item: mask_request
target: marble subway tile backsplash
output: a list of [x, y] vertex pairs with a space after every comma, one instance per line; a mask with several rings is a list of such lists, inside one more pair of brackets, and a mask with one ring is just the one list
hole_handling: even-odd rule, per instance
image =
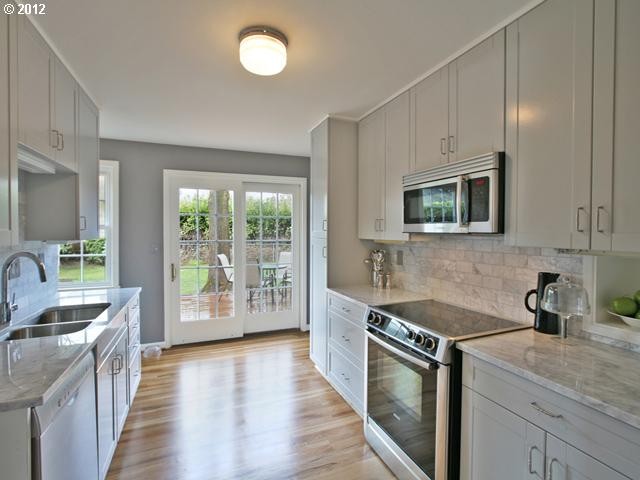
[[20, 310], [24, 310], [29, 304], [34, 304], [42, 302], [56, 295], [58, 287], [58, 245], [51, 245], [40, 242], [25, 242], [12, 248], [0, 248], [0, 267], [4, 264], [5, 260], [12, 254], [18, 251], [28, 251], [38, 255], [44, 255], [47, 278], [47, 283], [40, 282], [36, 266], [30, 260], [22, 258], [18, 260], [20, 263], [20, 276], [9, 281], [9, 286], [8, 290], [10, 296], [15, 293], [18, 306], [18, 311], [16, 315], [19, 316]]
[[[582, 256], [560, 253], [554, 249], [513, 247], [505, 245], [502, 238], [477, 237], [471, 238], [458, 238], [446, 235], [420, 237], [420, 241], [412, 241], [399, 245], [381, 244], [375, 246], [388, 252], [387, 269], [392, 272], [394, 285], [413, 292], [424, 293], [437, 300], [524, 323], [532, 323], [533, 315], [524, 308], [524, 297], [527, 291], [536, 287], [538, 271], [551, 271], [570, 275], [575, 281], [582, 282], [583, 266]], [[403, 252], [403, 265], [396, 264], [398, 250]]]

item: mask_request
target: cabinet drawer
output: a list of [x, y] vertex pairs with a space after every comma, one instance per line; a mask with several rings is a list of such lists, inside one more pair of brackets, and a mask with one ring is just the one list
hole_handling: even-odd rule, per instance
[[130, 350], [135, 347], [139, 347], [140, 345], [140, 330], [139, 326], [130, 327], [132, 326], [129, 327], [129, 348]]
[[363, 415], [364, 393], [364, 372], [350, 361], [350, 360], [334, 347], [330, 346], [328, 357], [328, 376], [331, 382], [336, 389], [354, 409], [359, 415]]
[[363, 323], [366, 307], [363, 305], [356, 302], [351, 302], [331, 293], [328, 293], [328, 305], [329, 309], [338, 312], [343, 316], [357, 323]]
[[640, 449], [640, 431], [630, 426], [525, 379], [466, 354], [463, 361], [463, 384], [480, 394], [614, 469], [633, 479], [640, 479], [640, 461], [637, 454]]
[[128, 306], [128, 311], [130, 319], [131, 317], [132, 319], [134, 315], [139, 313], [140, 307], [140, 300], [139, 295], [132, 299]]
[[129, 406], [132, 403], [138, 388], [141, 378], [141, 350], [139, 346], [136, 348], [134, 348], [133, 352], [130, 351], [128, 371], [129, 402]]
[[330, 340], [334, 345], [343, 350], [346, 354], [358, 368], [362, 369], [364, 364], [364, 351], [365, 339], [364, 328], [362, 324], [357, 324], [332, 310], [328, 312], [329, 326], [329, 336]]

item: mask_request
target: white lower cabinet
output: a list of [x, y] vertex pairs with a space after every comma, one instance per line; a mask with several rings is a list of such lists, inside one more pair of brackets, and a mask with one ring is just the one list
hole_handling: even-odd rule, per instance
[[640, 431], [576, 402], [475, 358], [464, 355], [461, 425], [460, 480], [611, 480], [640, 479]]
[[364, 316], [366, 309], [362, 304], [350, 301], [328, 292], [327, 303], [328, 348], [327, 377], [335, 389], [354, 409], [359, 415], [363, 416], [365, 391], [364, 378], [364, 364], [366, 343], [364, 325]]

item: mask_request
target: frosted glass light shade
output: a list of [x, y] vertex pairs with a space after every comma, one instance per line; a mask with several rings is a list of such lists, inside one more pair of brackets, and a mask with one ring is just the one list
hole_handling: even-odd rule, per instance
[[287, 41], [285, 36], [279, 32], [272, 29], [257, 27], [251, 27], [242, 31], [240, 37], [239, 57], [241, 63], [246, 70], [257, 75], [266, 76], [270, 76], [280, 73], [285, 67], [287, 63]]

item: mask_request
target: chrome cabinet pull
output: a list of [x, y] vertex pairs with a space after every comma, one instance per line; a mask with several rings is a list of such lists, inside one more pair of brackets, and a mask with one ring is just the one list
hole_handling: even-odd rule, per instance
[[341, 373], [341, 375], [346, 382], [350, 382], [350, 377], [347, 376], [343, 373]]
[[443, 136], [440, 140], [441, 153], [442, 155], [446, 155], [447, 151], [446, 150], [446, 138], [444, 137]]
[[581, 228], [580, 219], [580, 213], [581, 211], [586, 213], [586, 211], [584, 207], [580, 206], [581, 207], [578, 207], [576, 215], [576, 228], [577, 232], [584, 233], [584, 228]]
[[537, 411], [545, 415], [555, 419], [560, 419], [564, 417], [560, 414], [556, 414], [547, 410], [542, 407], [538, 405], [538, 403], [534, 401], [529, 404]]
[[530, 475], [539, 475], [538, 471], [533, 469], [533, 465], [532, 454], [534, 450], [536, 450], [541, 453], [537, 446], [534, 445], [529, 448], [528, 455], [528, 470]]
[[322, 248], [322, 256], [323, 258], [327, 258], [327, 248], [328, 247], [324, 246]]
[[380, 230], [382, 233], [385, 229], [385, 221], [383, 218], [378, 220], [380, 220]]
[[341, 307], [342, 310], [347, 313], [351, 313], [351, 310], [345, 307]]
[[64, 136], [64, 134], [62, 133], [60, 133], [60, 140], [61, 138], [60, 145], [61, 145], [59, 149], [61, 151], [63, 151], [65, 147]]
[[177, 276], [177, 272], [176, 267], [174, 263], [171, 263], [170, 270], [171, 281], [174, 282], [175, 282]]
[[350, 339], [344, 335], [341, 336], [344, 341], [348, 343], [350, 342]]
[[554, 463], [557, 463], [559, 465], [561, 465], [559, 460], [556, 458], [552, 458], [550, 462], [549, 463], [547, 478], [547, 480], [553, 480], [553, 467]]
[[56, 144], [50, 146], [53, 146], [51, 147], [57, 150], [59, 149], [60, 138], [60, 134], [58, 130], [52, 129], [51, 132], [54, 135]]
[[448, 139], [448, 150], [450, 153], [454, 153], [455, 151], [454, 136], [449, 136]]
[[84, 231], [87, 230], [87, 221], [86, 216], [80, 216], [80, 231]]
[[322, 229], [323, 231], [327, 231], [328, 229], [328, 223], [327, 219], [324, 219], [322, 222]]
[[604, 206], [598, 206], [597, 209], [596, 222], [596, 226], [597, 232], [602, 233], [606, 232], [605, 231], [600, 225], [601, 213], [604, 209]]

